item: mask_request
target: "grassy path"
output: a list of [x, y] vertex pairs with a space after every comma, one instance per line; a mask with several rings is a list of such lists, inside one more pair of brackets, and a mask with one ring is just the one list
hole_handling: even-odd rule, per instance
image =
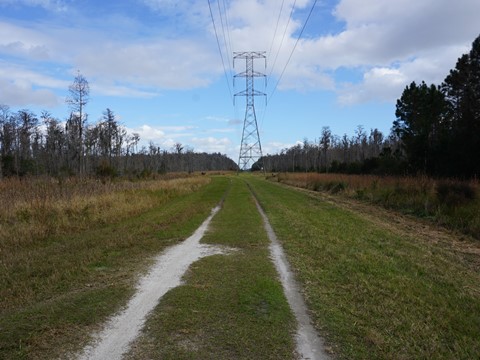
[[40, 359], [60, 357], [80, 350], [94, 331], [99, 329], [106, 319], [126, 304], [133, 292], [136, 280], [151, 264], [153, 257], [169, 246], [186, 238], [198, 227], [229, 189], [222, 209], [214, 218], [203, 242], [238, 249], [229, 255], [214, 255], [194, 263], [184, 277], [184, 284], [168, 292], [150, 316], [142, 333], [128, 354], [126, 359], [295, 359], [294, 333], [296, 325], [269, 255], [269, 241], [246, 181], [253, 188], [274, 229], [301, 284], [316, 327], [326, 339], [330, 350], [340, 359], [472, 359], [480, 357], [480, 269], [465, 257], [459, 256], [449, 247], [395, 230], [402, 222], [383, 227], [369, 216], [337, 206], [332, 199], [327, 202], [316, 196], [250, 176], [213, 177], [210, 183], [193, 191], [171, 196], [168, 201], [160, 201], [162, 194], [151, 194], [159, 197], [159, 206], [127, 220], [95, 227], [89, 230], [19, 246], [14, 258], [0, 264], [0, 359]]
[[127, 358], [132, 359], [158, 358], [169, 359], [294, 359], [293, 333], [295, 329], [295, 323], [273, 265], [269, 257], [269, 241], [263, 227], [262, 221], [249, 190], [243, 180], [236, 177], [232, 179], [232, 186], [221, 211], [214, 217], [209, 231], [202, 241], [209, 244], [222, 245], [238, 249], [230, 255], [217, 255], [205, 258], [192, 265], [184, 280], [185, 284], [167, 293], [147, 322], [146, 329]]
[[480, 356], [480, 273], [466, 261], [447, 248], [415, 237], [406, 237], [382, 227], [356, 213], [343, 209], [302, 192], [250, 176], [249, 181], [252, 185], [275, 230], [304, 289], [308, 304], [316, 321], [316, 325], [327, 338], [338, 357], [348, 359], [472, 359]]
[[199, 226], [222, 197], [229, 185], [228, 178], [214, 177], [208, 184], [192, 192], [169, 193], [167, 203], [163, 191], [150, 193], [154, 197], [158, 197], [158, 207], [119, 223], [97, 226], [89, 230], [62, 236], [51, 237], [45, 240], [27, 243], [18, 246], [11, 258], [1, 260], [0, 267], [0, 359], [43, 359], [61, 357], [66, 352], [74, 352], [82, 348], [86, 340], [106, 319], [124, 305], [133, 292], [138, 274], [146, 270], [151, 263], [154, 256], [168, 246], [186, 238]]

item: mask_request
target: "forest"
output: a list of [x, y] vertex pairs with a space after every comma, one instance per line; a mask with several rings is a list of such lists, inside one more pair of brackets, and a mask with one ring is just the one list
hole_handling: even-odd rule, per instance
[[[477, 178], [480, 173], [480, 58], [480, 36], [474, 40], [470, 52], [461, 56], [441, 85], [413, 82], [405, 88], [396, 104], [395, 118], [388, 136], [377, 129], [366, 130], [361, 124], [356, 128], [353, 136], [333, 134], [329, 126], [322, 127], [319, 138], [312, 141], [304, 138], [303, 143], [284, 149], [280, 153], [264, 156], [252, 166], [252, 170], [263, 170], [267, 172], [304, 172], [387, 175], [421, 175], [467, 179]], [[97, 123], [89, 123], [85, 108], [89, 99], [89, 83], [79, 72], [69, 88], [69, 95], [66, 100], [71, 112], [66, 120], [62, 121], [43, 111], [39, 117], [26, 108], [12, 113], [7, 105], [0, 104], [0, 177], [33, 175], [68, 176], [82, 175], [106, 177], [125, 175], [141, 177], [157, 173], [184, 171], [237, 170], [236, 163], [225, 155], [219, 154], [196, 153], [187, 146], [178, 143], [171, 149], [162, 149], [152, 143], [139, 149], [140, 136], [136, 133], [128, 134], [111, 109], [107, 108]]]
[[443, 83], [439, 85], [413, 82], [405, 88], [396, 104], [395, 119], [390, 132], [387, 136], [377, 129], [371, 129], [368, 133], [361, 124], [356, 129], [354, 135], [350, 137], [345, 134], [341, 137], [333, 134], [328, 126], [323, 127], [318, 140], [310, 141], [306, 138], [303, 143], [283, 150], [278, 154], [265, 156], [254, 165], [255, 170], [263, 167], [268, 172], [323, 172], [357, 174], [396, 175], [422, 175], [468, 179], [478, 178], [480, 171], [480, 84], [480, 36], [474, 40], [470, 52], [461, 56], [458, 60], [454, 69], [450, 70]]
[[0, 177], [37, 175], [60, 176], [96, 176], [104, 178], [110, 178], [121, 175], [133, 177], [144, 177], [159, 173], [228, 170], [237, 170], [237, 165], [225, 155], [218, 153], [211, 154], [195, 152], [190, 148], [177, 142], [172, 149], [162, 149], [151, 142], [148, 146], [139, 147], [140, 137], [138, 133], [128, 134], [111, 109], [107, 108], [100, 119], [95, 123], [88, 123], [88, 114], [84, 111], [89, 99], [89, 84], [85, 77], [79, 73], [69, 88], [69, 95], [66, 100], [71, 112], [68, 118], [64, 121], [54, 118], [49, 112], [43, 111], [39, 117], [27, 108], [12, 113], [8, 105], [0, 104]]

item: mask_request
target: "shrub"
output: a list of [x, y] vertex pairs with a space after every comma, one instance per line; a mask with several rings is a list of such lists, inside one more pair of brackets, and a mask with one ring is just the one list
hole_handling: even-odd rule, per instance
[[436, 192], [437, 198], [440, 203], [444, 204], [449, 207], [457, 207], [464, 204], [474, 200], [476, 196], [476, 192], [474, 187], [468, 183], [450, 182], [445, 181], [437, 184], [436, 188]]
[[331, 182], [327, 184], [327, 189], [330, 193], [335, 194], [344, 191], [346, 188], [346, 184], [342, 182]]

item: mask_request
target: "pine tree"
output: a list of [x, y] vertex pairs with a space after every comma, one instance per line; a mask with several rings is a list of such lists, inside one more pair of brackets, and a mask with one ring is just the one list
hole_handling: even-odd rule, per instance
[[471, 51], [458, 59], [455, 69], [451, 70], [449, 74], [442, 85], [442, 89], [449, 104], [450, 116], [450, 121], [449, 125], [451, 132], [450, 136], [449, 151], [455, 161], [452, 161], [452, 166], [456, 175], [467, 177], [478, 176], [480, 173], [480, 159], [477, 154], [480, 154], [480, 36], [473, 42]]

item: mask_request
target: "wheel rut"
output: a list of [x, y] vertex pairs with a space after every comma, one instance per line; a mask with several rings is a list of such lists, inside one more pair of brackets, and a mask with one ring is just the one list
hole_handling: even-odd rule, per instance
[[270, 240], [270, 254], [279, 276], [286, 297], [291, 309], [294, 314], [297, 321], [297, 329], [295, 337], [296, 345], [296, 350], [300, 359], [308, 360], [327, 360], [331, 357], [326, 353], [323, 339], [317, 333], [308, 314], [308, 310], [300, 290], [300, 287], [296, 281], [285, 253], [274, 231], [253, 190], [249, 185], [250, 190], [254, 198], [258, 210], [263, 220], [265, 230]]

